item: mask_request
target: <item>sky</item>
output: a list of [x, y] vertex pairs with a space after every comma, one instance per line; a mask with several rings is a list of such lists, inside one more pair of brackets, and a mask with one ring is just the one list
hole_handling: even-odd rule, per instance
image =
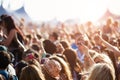
[[0, 0], [0, 5], [1, 7], [1, 3], [5, 10], [10, 11], [14, 11], [22, 7], [23, 6], [26, 12], [30, 18], [34, 20], [35, 21], [47, 21], [55, 19], [62, 21], [64, 21], [70, 19], [77, 19], [81, 21], [82, 22], [89, 21], [89, 20], [94, 22], [95, 21], [99, 19], [105, 12], [108, 8], [112, 13], [119, 15], [120, 15], [120, 0]]

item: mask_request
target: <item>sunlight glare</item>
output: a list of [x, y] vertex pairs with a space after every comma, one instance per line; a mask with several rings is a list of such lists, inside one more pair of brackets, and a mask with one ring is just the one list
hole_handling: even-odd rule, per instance
[[25, 6], [24, 4], [25, 10], [28, 14], [33, 20], [39, 20], [44, 21], [48, 20], [55, 19], [62, 21], [64, 21], [70, 19], [80, 19], [81, 22], [90, 21], [88, 20], [94, 21], [98, 20], [105, 12], [107, 8], [107, 2], [110, 0], [35, 0], [34, 2], [30, 0], [25, 0]]
[[[26, 13], [34, 20], [42, 20], [40, 21], [44, 20], [42, 21], [47, 20], [45, 21], [53, 19], [55, 16], [55, 7], [57, 7], [53, 5], [55, 5], [53, 1], [53, 0], [36, 0], [33, 2], [30, 0], [26, 0], [24, 6]], [[57, 0], [54, 0], [55, 1]]]
[[110, 0], [112, 1], [108, 1], [110, 2], [108, 6], [110, 11], [115, 14], [120, 15], [120, 0]]
[[1, 7], [2, 0], [0, 0], [0, 5]]
[[14, 11], [22, 7], [24, 3], [24, 0], [3, 0], [3, 4], [2, 4], [4, 8], [8, 11]]

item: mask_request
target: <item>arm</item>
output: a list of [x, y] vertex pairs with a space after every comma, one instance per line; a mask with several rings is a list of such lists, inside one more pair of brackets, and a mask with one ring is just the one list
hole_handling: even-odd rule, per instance
[[117, 57], [120, 56], [120, 50], [116, 47], [112, 45], [103, 39], [102, 38], [101, 36], [97, 35], [97, 36], [101, 42], [102, 43], [108, 48], [114, 52]]
[[89, 53], [89, 48], [83, 44], [82, 45], [84, 49], [83, 48], [84, 52], [84, 53], [86, 57], [89, 61], [89, 63], [91, 66], [95, 64], [94, 60], [92, 58]]

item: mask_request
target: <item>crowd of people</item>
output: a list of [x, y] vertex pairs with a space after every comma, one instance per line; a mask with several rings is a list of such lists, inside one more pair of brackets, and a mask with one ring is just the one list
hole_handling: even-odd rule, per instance
[[108, 18], [105, 22], [104, 24], [100, 23], [102, 25], [95, 25], [91, 22], [89, 21], [85, 23], [71, 25], [66, 23], [62, 22], [57, 25], [52, 27], [49, 25], [45, 23], [43, 23], [39, 26], [33, 23], [25, 23], [25, 20], [23, 19], [20, 20], [19, 23], [11, 16], [7, 14], [4, 14], [0, 16], [0, 80], [120, 80], [120, 62], [119, 64], [120, 58], [120, 23], [116, 20], [111, 19], [113, 18]]

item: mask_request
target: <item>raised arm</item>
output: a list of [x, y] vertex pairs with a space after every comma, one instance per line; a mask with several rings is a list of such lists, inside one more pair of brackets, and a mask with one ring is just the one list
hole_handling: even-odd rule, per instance
[[89, 61], [90, 66], [91, 66], [96, 63], [94, 62], [93, 58], [90, 56], [89, 52], [89, 48], [83, 44], [80, 45], [82, 45], [84, 49], [83, 48], [84, 52], [85, 55]]
[[117, 47], [112, 45], [103, 39], [100, 35], [96, 35], [97, 38], [98, 36], [98, 38], [101, 42], [102, 43], [109, 49], [113, 51], [118, 58], [120, 55], [120, 51]]

